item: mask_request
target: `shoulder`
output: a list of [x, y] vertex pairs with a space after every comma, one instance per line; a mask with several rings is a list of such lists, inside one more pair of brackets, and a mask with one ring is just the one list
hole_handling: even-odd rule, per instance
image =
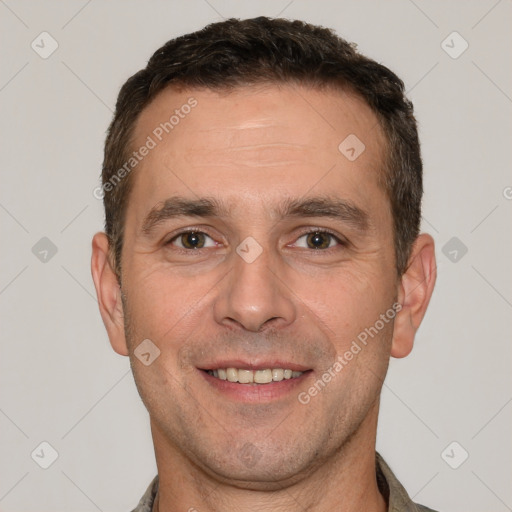
[[158, 490], [158, 486], [159, 480], [157, 475], [153, 480], [148, 487], [146, 491], [140, 500], [136, 508], [131, 511], [133, 512], [151, 512], [152, 510], [154, 501]]
[[379, 489], [388, 502], [388, 512], [437, 512], [425, 506], [414, 503], [398, 479], [379, 453], [376, 451], [376, 473]]

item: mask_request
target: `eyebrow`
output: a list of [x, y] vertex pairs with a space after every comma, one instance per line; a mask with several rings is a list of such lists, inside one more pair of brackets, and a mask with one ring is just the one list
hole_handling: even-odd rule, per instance
[[215, 199], [207, 198], [201, 198], [196, 200], [192, 200], [179, 197], [171, 197], [153, 207], [144, 219], [141, 231], [148, 236], [156, 226], [164, 221], [178, 217], [196, 217], [201, 218], [225, 216], [229, 211], [224, 205]]
[[[347, 200], [328, 197], [312, 197], [310, 198], [287, 199], [271, 212], [280, 220], [285, 218], [318, 217], [323, 217], [335, 219], [346, 223], [361, 231], [368, 230], [370, 223], [368, 213]], [[168, 220], [180, 217], [194, 217], [201, 218], [224, 217], [228, 216], [231, 210], [222, 201], [212, 198], [186, 199], [182, 197], [171, 197], [154, 206], [144, 219], [141, 230], [142, 234], [149, 235], [160, 224]]]
[[323, 217], [330, 218], [347, 223], [360, 230], [364, 231], [368, 229], [370, 224], [369, 216], [367, 212], [347, 200], [335, 198], [323, 197], [312, 197], [312, 198], [288, 200], [276, 211], [279, 218], [294, 217]]

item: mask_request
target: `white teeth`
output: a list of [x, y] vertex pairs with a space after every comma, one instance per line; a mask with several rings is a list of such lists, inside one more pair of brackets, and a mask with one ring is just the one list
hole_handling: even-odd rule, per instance
[[238, 382], [238, 370], [234, 368], [227, 368], [226, 372], [227, 376], [227, 380], [230, 382]]
[[253, 371], [240, 369], [239, 371], [238, 369], [238, 382], [243, 384], [247, 383], [251, 383], [255, 381], [256, 381], [256, 377]]
[[213, 376], [220, 379], [235, 383], [247, 384], [251, 383], [262, 384], [267, 384], [273, 382], [279, 382], [283, 380], [287, 380], [300, 377], [304, 372], [294, 371], [287, 369], [278, 368], [274, 369], [252, 370], [231, 368], [223, 369], [219, 369], [213, 370], [208, 370], [208, 373]]
[[271, 382], [272, 382], [273, 378], [272, 377], [272, 372], [269, 368], [265, 370], [257, 370], [254, 374], [254, 382], [261, 384], [265, 384]]
[[284, 370], [282, 369], [273, 369], [272, 372], [272, 380], [275, 381], [279, 381], [283, 380], [284, 376]]

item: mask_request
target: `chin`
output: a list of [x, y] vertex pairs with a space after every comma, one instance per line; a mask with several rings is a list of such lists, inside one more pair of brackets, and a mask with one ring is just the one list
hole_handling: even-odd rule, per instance
[[200, 466], [216, 480], [228, 483], [236, 488], [266, 491], [277, 490], [300, 481], [308, 474], [314, 471], [321, 463], [316, 452], [312, 448], [308, 450], [299, 444], [295, 446], [288, 446], [286, 451], [281, 447], [270, 443], [265, 445], [261, 443], [257, 446], [249, 442], [237, 441], [231, 440], [230, 447], [227, 451], [223, 450], [224, 456], [209, 449], [207, 457], [198, 452], [196, 460], [201, 461]]
[[304, 478], [304, 472], [294, 467], [286, 467], [286, 460], [274, 467], [270, 466], [257, 468], [248, 468], [234, 460], [233, 462], [225, 466], [220, 466], [216, 468], [212, 468], [215, 474], [215, 479], [227, 483], [231, 486], [236, 488], [249, 490], [268, 491], [279, 490], [300, 481]]

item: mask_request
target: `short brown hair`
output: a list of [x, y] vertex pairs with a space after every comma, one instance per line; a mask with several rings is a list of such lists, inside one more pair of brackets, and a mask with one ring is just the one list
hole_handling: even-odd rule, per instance
[[120, 90], [113, 119], [106, 138], [102, 176], [104, 190], [105, 230], [109, 239], [112, 261], [117, 274], [120, 279], [124, 224], [132, 180], [130, 173], [113, 187], [105, 187], [128, 160], [135, 124], [142, 111], [157, 94], [169, 86], [217, 89], [232, 89], [248, 85], [270, 83], [292, 83], [321, 88], [325, 87], [348, 88], [363, 98], [376, 114], [387, 141], [384, 183], [391, 205], [394, 227], [394, 240], [397, 272], [400, 276], [406, 268], [413, 242], [418, 237], [421, 215], [422, 181], [422, 164], [416, 123], [411, 102], [405, 96], [404, 83], [386, 67], [358, 53], [353, 45], [336, 35], [332, 30], [299, 21], [259, 17], [245, 20], [231, 19], [211, 24], [201, 30], [170, 40], [153, 54], [146, 67], [129, 78]]

